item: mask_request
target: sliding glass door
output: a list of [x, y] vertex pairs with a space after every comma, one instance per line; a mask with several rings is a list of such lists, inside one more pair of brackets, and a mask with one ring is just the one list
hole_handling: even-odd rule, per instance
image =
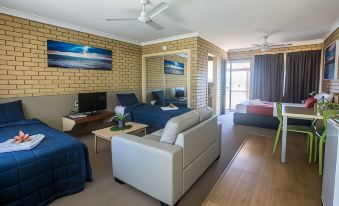
[[231, 110], [235, 109], [236, 104], [237, 104], [244, 101], [249, 99], [250, 85], [250, 77], [251, 65], [251, 61], [247, 60], [244, 60], [240, 61], [231, 61], [227, 63], [226, 74], [226, 110]]

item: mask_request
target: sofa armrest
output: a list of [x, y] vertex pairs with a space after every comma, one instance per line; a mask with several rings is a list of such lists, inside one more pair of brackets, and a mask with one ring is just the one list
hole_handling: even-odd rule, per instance
[[182, 193], [182, 148], [178, 146], [154, 141], [127, 134], [122, 134], [112, 138], [111, 147], [112, 145], [112, 158], [113, 176], [153, 197], [172, 206], [181, 197]]

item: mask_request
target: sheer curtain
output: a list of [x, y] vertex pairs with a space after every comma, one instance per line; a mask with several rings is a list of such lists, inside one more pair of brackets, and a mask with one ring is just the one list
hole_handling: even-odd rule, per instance
[[252, 84], [251, 97], [253, 99], [258, 99], [266, 101], [277, 102], [282, 101], [283, 97], [284, 70], [284, 58], [283, 54], [270, 54], [266, 55], [254, 55], [254, 64]]
[[313, 51], [307, 51], [287, 53], [286, 66], [286, 77], [284, 97], [284, 102], [299, 103], [303, 100], [307, 98], [309, 93], [313, 91], [318, 91], [319, 85], [320, 70], [321, 54], [321, 50], [315, 50]]

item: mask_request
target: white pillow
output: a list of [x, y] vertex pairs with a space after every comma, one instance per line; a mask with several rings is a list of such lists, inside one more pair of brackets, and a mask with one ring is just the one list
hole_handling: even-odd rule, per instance
[[323, 101], [322, 98], [322, 97], [328, 101], [328, 102], [332, 102], [333, 100], [333, 96], [332, 94], [324, 93], [319, 93], [315, 95], [314, 98], [317, 99], [317, 102]]
[[160, 142], [172, 144], [174, 144], [177, 138], [178, 134], [187, 129], [192, 127], [198, 123], [199, 121], [199, 114], [195, 111], [194, 110], [172, 118], [166, 123], [165, 127], [161, 136]]
[[204, 108], [199, 108], [194, 111], [197, 111], [199, 115], [199, 122], [201, 122], [213, 116], [213, 109], [209, 107], [202, 107]]

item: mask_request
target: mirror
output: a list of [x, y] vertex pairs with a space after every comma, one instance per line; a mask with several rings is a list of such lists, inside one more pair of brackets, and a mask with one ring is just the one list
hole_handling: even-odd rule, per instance
[[177, 53], [173, 54], [169, 54], [156, 56], [145, 57], [146, 79], [146, 103], [164, 106], [168, 106], [169, 104], [173, 104], [178, 107], [187, 107], [187, 65], [188, 53]]

